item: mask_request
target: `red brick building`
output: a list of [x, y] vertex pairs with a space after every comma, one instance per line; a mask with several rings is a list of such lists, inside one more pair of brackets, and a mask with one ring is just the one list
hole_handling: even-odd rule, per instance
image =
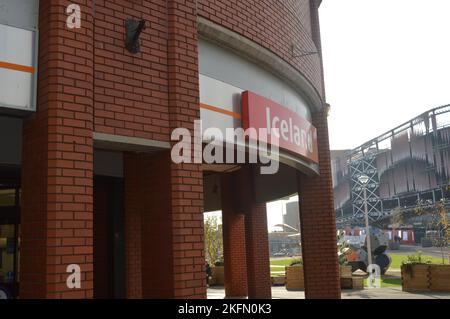
[[[324, 93], [318, 13], [319, 0], [266, 0], [262, 1], [188, 0], [0, 0], [0, 59], [0, 244], [1, 258], [0, 282], [21, 298], [205, 298], [203, 211], [221, 209], [223, 213], [226, 295], [232, 297], [271, 298], [266, 203], [299, 192], [306, 298], [340, 298], [327, 122], [327, 110]], [[244, 94], [247, 90], [264, 99], [306, 125], [315, 134], [305, 136], [313, 154], [304, 154], [281, 147], [279, 153], [280, 170], [274, 175], [261, 175], [259, 164], [176, 164], [171, 160], [172, 130], [182, 127], [194, 132], [194, 120], [202, 119], [204, 128], [243, 127], [243, 120], [252, 121], [253, 108], [244, 120]], [[146, 21], [146, 27], [139, 36], [140, 51], [131, 54], [125, 47], [125, 22], [130, 19]], [[67, 267], [74, 264], [81, 268], [81, 288], [69, 289]], [[76, 21], [76, 10], [67, 10], [70, 4], [79, 5], [81, 26], [70, 29], [67, 21]], [[282, 137], [287, 132], [281, 124]]]

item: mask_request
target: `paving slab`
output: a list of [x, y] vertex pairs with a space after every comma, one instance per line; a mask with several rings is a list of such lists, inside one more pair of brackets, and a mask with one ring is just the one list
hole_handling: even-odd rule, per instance
[[[355, 290], [342, 290], [342, 299], [450, 299], [450, 293], [425, 292], [421, 293], [411, 293], [402, 291], [401, 287], [386, 287], [386, 288]], [[304, 291], [288, 291], [283, 287], [272, 287], [272, 295], [273, 299], [305, 299]], [[208, 299], [224, 299], [225, 295], [225, 291], [223, 287], [213, 287], [208, 289]]]

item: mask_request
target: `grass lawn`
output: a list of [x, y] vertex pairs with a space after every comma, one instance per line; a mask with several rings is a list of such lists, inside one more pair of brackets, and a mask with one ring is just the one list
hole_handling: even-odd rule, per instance
[[[390, 269], [400, 269], [401, 267], [402, 261], [406, 261], [408, 255], [404, 254], [396, 254], [390, 253], [392, 254], [389, 254], [392, 259], [392, 263], [391, 264]], [[422, 256], [425, 261], [431, 261], [431, 263], [436, 264], [442, 264], [442, 258], [439, 258], [427, 256], [424, 255]], [[446, 264], [448, 264], [448, 259], [446, 259]]]
[[285, 274], [285, 266], [289, 266], [292, 261], [296, 259], [295, 257], [290, 257], [288, 258], [278, 259], [274, 259], [270, 261], [270, 266], [271, 276], [284, 276]]
[[297, 259], [294, 257], [289, 257], [291, 258], [275, 259], [271, 260], [270, 263], [271, 266], [289, 266], [292, 261], [292, 260]]
[[[285, 266], [289, 266], [293, 259], [297, 259], [294, 257], [290, 257], [292, 258], [274, 259], [270, 261], [270, 270], [272, 276], [285, 276]], [[399, 254], [391, 253], [389, 254], [392, 259], [391, 265], [389, 269], [394, 270], [399, 270], [402, 262], [407, 260], [407, 254]], [[388, 277], [386, 278], [382, 278], [382, 287], [388, 287], [401, 286], [401, 278], [396, 278]], [[426, 261], [430, 261], [434, 264], [442, 264], [442, 258], [430, 257], [431, 256], [422, 255], [423, 259]], [[365, 286], [367, 286], [367, 279], [365, 282]], [[448, 259], [446, 259], [446, 264], [448, 264]]]
[[[397, 287], [401, 286], [402, 282], [401, 278], [399, 277], [393, 277], [395, 278], [390, 277], [388, 278], [382, 278], [381, 281], [381, 286], [382, 288], [387, 287]], [[366, 278], [364, 281], [364, 286], [367, 287], [368, 287], [368, 283]]]

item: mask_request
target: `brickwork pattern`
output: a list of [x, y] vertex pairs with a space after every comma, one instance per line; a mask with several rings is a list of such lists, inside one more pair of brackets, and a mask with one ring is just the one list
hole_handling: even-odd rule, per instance
[[198, 15], [235, 32], [255, 42], [271, 51], [290, 64], [303, 74], [312, 84], [320, 95], [323, 95], [322, 70], [320, 57], [316, 55], [297, 57], [303, 53], [297, 50], [294, 56], [292, 48], [294, 44], [304, 52], [314, 52], [318, 50], [312, 38], [311, 20], [310, 0], [250, 0], [246, 1], [232, 0], [198, 0]]
[[[203, 174], [201, 165], [195, 164], [177, 164], [170, 162], [171, 211], [173, 238], [174, 298], [206, 298], [206, 281], [204, 267], [205, 262], [204, 249], [203, 202]], [[199, 99], [198, 56], [197, 15], [197, 0], [168, 0], [168, 44], [169, 116], [171, 129], [182, 127], [189, 129], [193, 137], [194, 121], [200, 118]]]
[[328, 135], [327, 115], [325, 111], [313, 114], [313, 125], [315, 125], [318, 131], [319, 158], [320, 164], [320, 176], [311, 177], [307, 177], [298, 173], [300, 201], [299, 207], [300, 211], [302, 244], [302, 251], [304, 268], [305, 286], [305, 295], [307, 299], [334, 298], [340, 298], [340, 290], [339, 265], [337, 256], [336, 239], [336, 229], [333, 199], [332, 181]]
[[[105, 133], [164, 141], [169, 141], [168, 77], [167, 24], [167, 0], [138, 1], [120, 0], [97, 0], [95, 12], [95, 120], [95, 131]], [[130, 18], [137, 20], [143, 19], [147, 21], [147, 27], [140, 36], [140, 51], [137, 55], [129, 53], [124, 47], [125, 21]]]
[[225, 282], [225, 293], [227, 297], [243, 297], [248, 295], [247, 282], [247, 269], [246, 252], [245, 229], [245, 213], [237, 211], [235, 203], [235, 194], [236, 186], [234, 183], [235, 174], [230, 173], [228, 174], [223, 174], [221, 178], [221, 199], [223, 227], [223, 242], [224, 260]]
[[266, 203], [260, 203], [255, 200], [254, 187], [254, 174], [253, 170], [258, 170], [258, 167], [247, 165], [237, 172], [235, 189], [238, 189], [236, 196], [236, 202], [238, 210], [245, 213], [245, 232], [247, 272], [248, 297], [251, 299], [271, 299], [271, 288], [270, 263], [268, 233]]
[[124, 214], [125, 226], [125, 251], [126, 297], [130, 299], [137, 299], [142, 298], [142, 208], [142, 182], [141, 178], [142, 174], [139, 170], [140, 167], [139, 156], [132, 153], [125, 153], [124, 156], [124, 202], [125, 210]]
[[[61, 0], [41, 1], [40, 12], [40, 33], [39, 54], [38, 112], [24, 123], [24, 136], [22, 182], [23, 196], [22, 200], [21, 267], [20, 298], [91, 298], [93, 294], [93, 195], [93, 151], [92, 140], [93, 118], [93, 30], [92, 19], [89, 13], [92, 8], [92, 0], [65, 1]], [[75, 30], [67, 30], [65, 10], [70, 3], [80, 4], [87, 10], [83, 14], [84, 28]], [[67, 277], [66, 268], [70, 264], [79, 264], [82, 271], [82, 289], [69, 290], [65, 282]]]

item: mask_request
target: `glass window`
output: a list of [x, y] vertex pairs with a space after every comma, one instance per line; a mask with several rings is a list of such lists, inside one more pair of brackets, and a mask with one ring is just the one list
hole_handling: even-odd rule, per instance
[[14, 279], [15, 252], [16, 251], [15, 230], [15, 225], [0, 225], [0, 283], [7, 284], [13, 283]]
[[15, 206], [16, 196], [16, 190], [14, 189], [0, 189], [0, 207], [3, 206], [3, 207], [8, 206]]
[[409, 232], [405, 231], [403, 233], [403, 241], [408, 241], [408, 233]]

